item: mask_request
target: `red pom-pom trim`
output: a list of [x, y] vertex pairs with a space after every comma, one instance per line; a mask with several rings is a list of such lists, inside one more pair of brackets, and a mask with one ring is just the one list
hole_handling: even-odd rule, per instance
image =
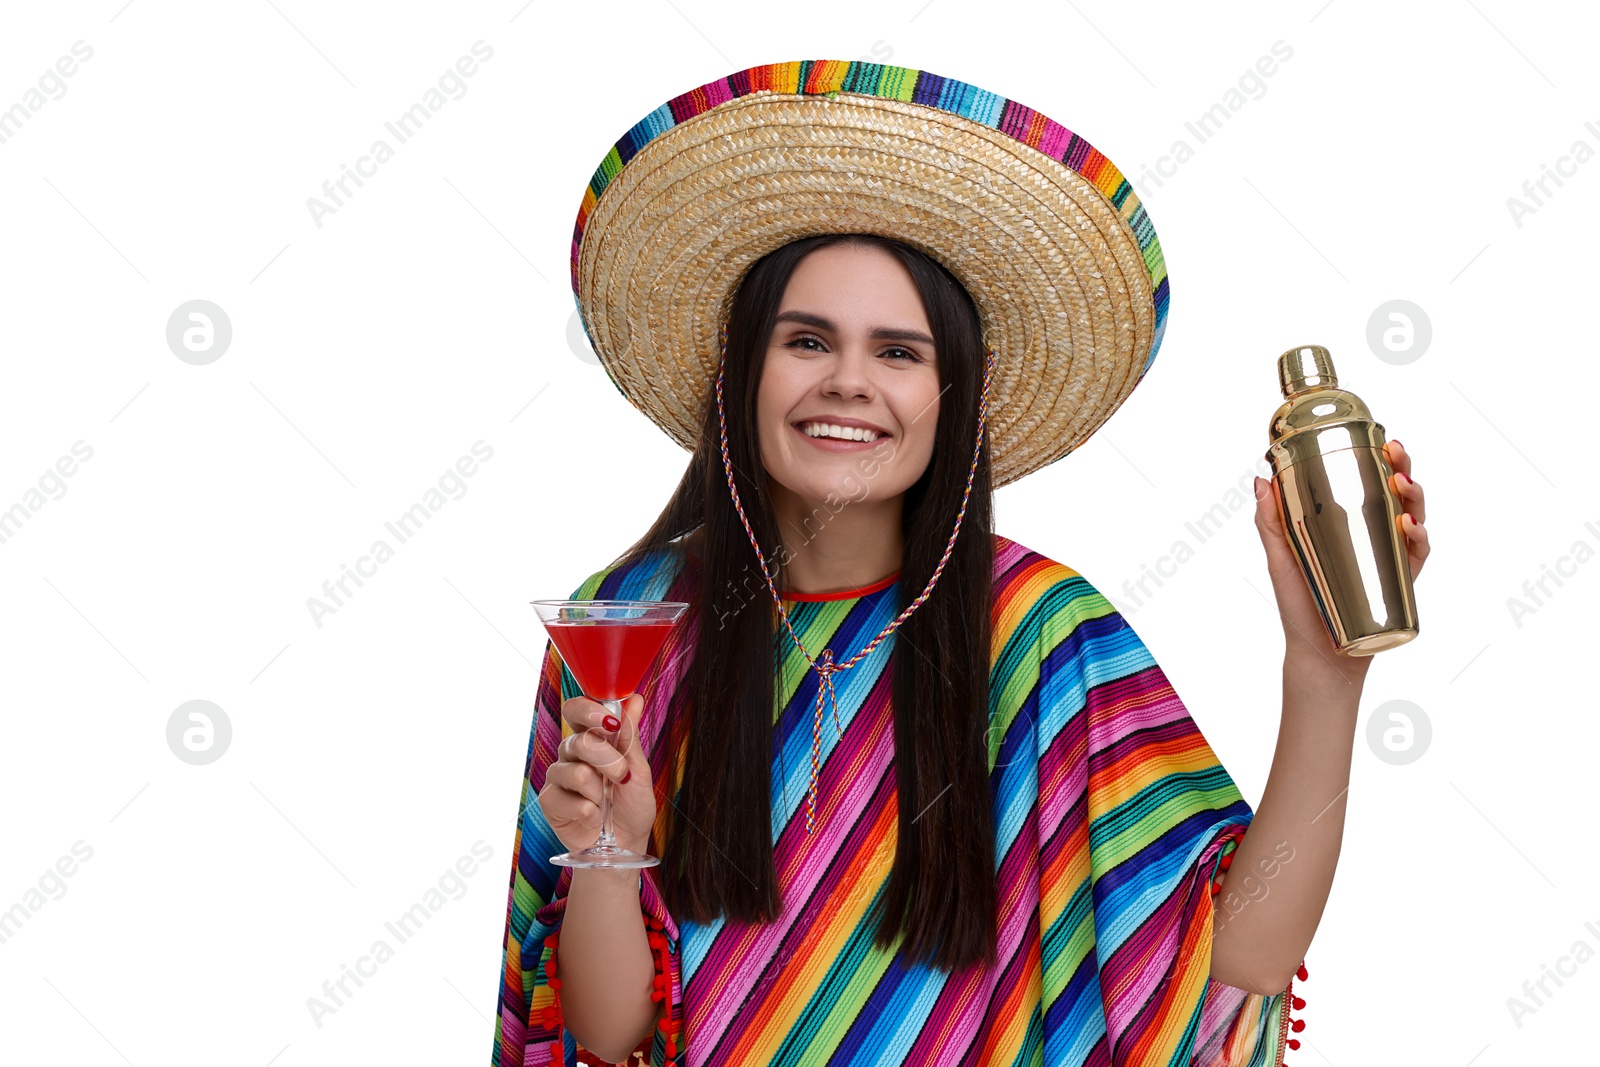
[[551, 1063], [565, 1067], [564, 1041], [562, 1035], [564, 1020], [560, 1005], [559, 994], [561, 982], [556, 976], [556, 954], [559, 930], [544, 938], [544, 945], [550, 949], [550, 955], [545, 962], [545, 973], [547, 977], [547, 983], [552, 992], [552, 1006], [545, 1011], [544, 1019], [546, 1027], [554, 1031], [554, 1038], [550, 1043]]
[[[1298, 1039], [1287, 1037], [1291, 1031], [1298, 1033], [1304, 1030], [1306, 1024], [1303, 1019], [1290, 1020], [1290, 1009], [1299, 1010], [1304, 1008], [1306, 1004], [1305, 999], [1292, 993], [1295, 979], [1303, 981], [1309, 977], [1303, 961], [1286, 989], [1286, 1001], [1282, 1010], [1280, 1042], [1287, 1038], [1286, 1049], [1298, 1050], [1301, 1044]], [[1281, 1058], [1278, 1067], [1283, 1067], [1283, 1062]]]
[[[681, 1027], [681, 1022], [672, 1018], [672, 990], [670, 974], [670, 950], [663, 923], [648, 913], [645, 917], [648, 939], [657, 972], [653, 975], [651, 1000], [663, 1004], [664, 1010], [655, 1030], [664, 1036], [665, 1067], [673, 1067], [679, 1053], [677, 1035]], [[646, 1038], [646, 1045], [653, 1039]]]

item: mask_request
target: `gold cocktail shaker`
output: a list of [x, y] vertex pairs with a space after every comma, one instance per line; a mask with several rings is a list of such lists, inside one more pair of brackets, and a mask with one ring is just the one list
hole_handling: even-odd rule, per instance
[[1340, 387], [1327, 349], [1309, 344], [1290, 349], [1277, 358], [1278, 378], [1286, 402], [1272, 415], [1266, 456], [1278, 481], [1287, 536], [1312, 591], [1335, 648], [1351, 655], [1365, 656], [1407, 642], [1419, 633], [1409, 560], [1399, 518], [1404, 509], [1389, 480], [1393, 472], [1382, 451], [1384, 432], [1360, 397]]

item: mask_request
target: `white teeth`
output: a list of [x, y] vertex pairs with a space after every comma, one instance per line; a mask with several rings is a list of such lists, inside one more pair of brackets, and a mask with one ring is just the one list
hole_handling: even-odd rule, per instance
[[835, 424], [819, 423], [808, 423], [803, 425], [803, 431], [812, 437], [827, 437], [845, 440], [869, 442], [878, 438], [878, 433], [870, 429], [854, 427], [843, 427]]

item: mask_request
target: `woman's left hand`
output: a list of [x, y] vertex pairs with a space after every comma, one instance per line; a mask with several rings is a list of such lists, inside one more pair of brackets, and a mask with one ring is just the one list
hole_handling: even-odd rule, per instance
[[[1369, 665], [1372, 657], [1355, 657], [1335, 652], [1313, 595], [1289, 541], [1282, 517], [1281, 491], [1276, 478], [1269, 481], [1259, 478], [1254, 481], [1257, 498], [1256, 524], [1263, 543], [1290, 654], [1309, 652], [1304, 642], [1313, 642], [1316, 651], [1331, 661], [1338, 659], [1359, 667]], [[1384, 454], [1394, 472], [1390, 483], [1399, 496], [1403, 511], [1398, 521], [1406, 542], [1412, 578], [1416, 580], [1431, 548], [1424, 526], [1425, 510], [1422, 487], [1411, 479], [1411, 456], [1397, 440], [1392, 440], [1384, 444]]]

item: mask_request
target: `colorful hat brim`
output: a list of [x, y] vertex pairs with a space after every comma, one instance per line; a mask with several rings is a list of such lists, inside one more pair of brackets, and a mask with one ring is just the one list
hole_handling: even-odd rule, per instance
[[905, 242], [939, 260], [964, 284], [977, 306], [988, 346], [997, 352], [988, 421], [994, 486], [1004, 485], [1071, 453], [1114, 413], [1152, 365], [1166, 326], [1169, 287], [1159, 242], [1145, 210], [1122, 172], [1081, 137], [1032, 109], [954, 79], [899, 67], [844, 61], [803, 61], [751, 67], [677, 97], [639, 121], [608, 153], [585, 192], [572, 243], [572, 285], [588, 339], [618, 390], [686, 449], [698, 441], [720, 349], [719, 329], [746, 270], [763, 255], [801, 237], [822, 233], [873, 232]]

